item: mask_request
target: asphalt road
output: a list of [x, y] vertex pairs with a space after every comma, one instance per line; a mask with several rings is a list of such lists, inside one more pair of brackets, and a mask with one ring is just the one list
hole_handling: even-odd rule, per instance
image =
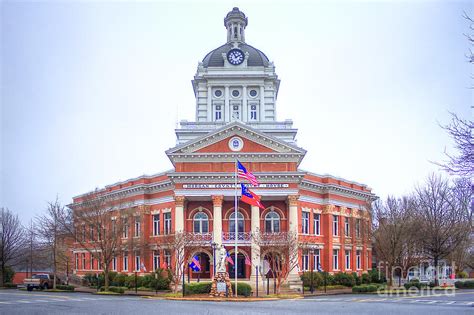
[[474, 290], [464, 290], [452, 295], [411, 296], [407, 297], [386, 297], [374, 295], [348, 295], [324, 296], [302, 299], [256, 302], [211, 302], [175, 301], [151, 299], [129, 296], [101, 296], [82, 293], [61, 293], [31, 292], [12, 290], [0, 290], [0, 314], [123, 314], [256, 314], [369, 314], [474, 314]]

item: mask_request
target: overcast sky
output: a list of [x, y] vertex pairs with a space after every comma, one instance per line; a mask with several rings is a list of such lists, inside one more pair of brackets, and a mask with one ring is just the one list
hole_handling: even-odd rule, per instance
[[329, 1], [325, 2], [263, 1], [258, 3], [242, 1], [186, 2], [110, 2], [106, 1], [48, 2], [26, 2], [3, 1], [1, 9], [1, 206], [6, 206], [26, 221], [45, 210], [46, 202], [58, 196], [64, 204], [70, 203], [73, 196], [120, 181], [146, 174], [154, 174], [173, 168], [163, 151], [175, 145], [174, 129], [178, 119], [194, 120], [195, 102], [191, 82], [198, 63], [207, 53], [225, 42], [227, 34], [222, 19], [233, 6], [238, 6], [249, 18], [245, 41], [264, 52], [275, 64], [281, 83], [277, 104], [278, 120], [292, 119], [298, 130], [298, 145], [309, 151], [300, 168], [321, 174], [328, 174], [367, 184], [380, 196], [404, 194], [438, 168], [429, 162], [442, 160], [444, 149], [452, 150], [452, 141], [437, 124], [449, 122], [448, 110], [466, 118], [471, 117], [472, 95], [469, 65], [465, 57], [469, 47], [465, 36], [469, 25], [462, 17], [463, 11], [473, 14], [472, 2], [422, 1], [381, 2]]

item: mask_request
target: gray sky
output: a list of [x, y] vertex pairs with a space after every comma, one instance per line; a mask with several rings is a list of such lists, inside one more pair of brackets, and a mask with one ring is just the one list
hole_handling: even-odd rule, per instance
[[165, 171], [173, 167], [163, 151], [175, 145], [174, 129], [178, 119], [194, 120], [195, 103], [191, 82], [198, 63], [209, 51], [225, 43], [224, 15], [236, 5], [250, 18], [245, 41], [264, 52], [275, 64], [281, 83], [277, 104], [278, 120], [292, 119], [299, 130], [298, 145], [309, 150], [300, 168], [321, 174], [328, 174], [367, 184], [381, 197], [406, 193], [437, 168], [428, 161], [442, 160], [444, 147], [452, 151], [452, 141], [437, 124], [449, 122], [448, 111], [453, 111], [465, 118], [471, 117], [472, 95], [469, 65], [465, 57], [469, 47], [465, 36], [469, 25], [462, 17], [463, 11], [473, 14], [471, 2], [411, 1], [326, 1], [262, 1], [257, 4], [248, 1], [152, 2], [98, 2], [92, 1], [62, 2], [23, 2], [3, 1], [1, 5], [1, 205], [8, 207], [26, 221], [43, 211], [47, 202], [58, 196], [64, 204], [70, 203], [73, 196], [126, 179]]

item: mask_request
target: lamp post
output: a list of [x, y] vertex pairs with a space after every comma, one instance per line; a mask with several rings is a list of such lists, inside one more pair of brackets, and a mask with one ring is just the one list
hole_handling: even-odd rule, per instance
[[310, 285], [310, 291], [312, 295], [314, 292], [313, 278], [314, 260], [314, 249], [310, 249], [310, 278], [311, 276]]
[[214, 278], [216, 274], [216, 261], [215, 252], [217, 245], [217, 243], [213, 242], [211, 243], [211, 247], [213, 251], [213, 274]]

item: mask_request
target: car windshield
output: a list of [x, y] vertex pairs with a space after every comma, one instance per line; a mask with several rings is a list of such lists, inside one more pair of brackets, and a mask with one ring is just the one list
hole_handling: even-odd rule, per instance
[[48, 279], [48, 276], [46, 275], [33, 275], [32, 278], [35, 279]]

